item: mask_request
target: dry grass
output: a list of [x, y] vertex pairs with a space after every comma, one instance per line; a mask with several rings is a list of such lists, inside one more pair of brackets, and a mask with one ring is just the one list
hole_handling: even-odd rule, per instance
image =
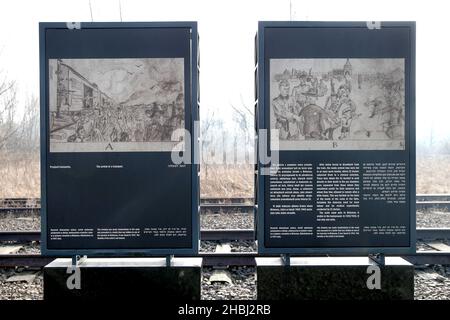
[[[206, 197], [253, 197], [253, 166], [249, 165], [247, 166], [208, 166], [208, 176], [205, 175], [206, 169], [202, 167], [201, 182], [201, 196]], [[419, 156], [417, 159], [417, 187], [416, 189], [418, 194], [450, 193], [450, 155], [434, 155], [430, 156]]]
[[0, 151], [0, 198], [25, 197], [40, 197], [40, 166], [39, 155], [37, 152], [28, 154], [18, 153], [7, 153], [4, 151]]
[[[11, 197], [40, 197], [40, 170], [39, 155], [36, 153], [25, 154], [9, 153], [0, 153], [0, 198]], [[254, 193], [254, 186], [253, 165], [209, 165], [201, 167], [200, 188], [202, 197], [253, 197]], [[417, 158], [417, 193], [450, 193], [450, 155], [435, 155], [431, 156], [421, 156]]]
[[200, 185], [201, 197], [253, 197], [254, 174], [254, 169], [253, 165], [202, 165], [201, 168]]
[[431, 156], [417, 156], [417, 187], [416, 189], [418, 194], [450, 194], [450, 155], [433, 155]]

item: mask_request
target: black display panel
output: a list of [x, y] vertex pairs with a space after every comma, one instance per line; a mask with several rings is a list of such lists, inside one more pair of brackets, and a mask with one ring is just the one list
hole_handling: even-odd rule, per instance
[[[260, 253], [407, 253], [415, 250], [415, 24], [407, 22], [382, 22], [379, 29], [377, 24], [362, 22], [260, 22], [257, 38], [257, 94], [256, 124], [260, 140], [265, 128], [268, 135], [267, 144], [258, 145], [258, 158], [257, 189], [258, 244]], [[268, 165], [264, 155], [267, 149], [272, 161]]]
[[[198, 249], [198, 167], [194, 164], [193, 145], [197, 140], [193, 128], [198, 117], [197, 92], [197, 26], [195, 22], [176, 22], [172, 23], [81, 23], [80, 28], [73, 24], [57, 23], [40, 23], [41, 103], [42, 234], [42, 249], [44, 254], [127, 254], [144, 253], [153, 254], [196, 253]], [[189, 154], [186, 163], [176, 164], [172, 161], [172, 152], [178, 155]]]

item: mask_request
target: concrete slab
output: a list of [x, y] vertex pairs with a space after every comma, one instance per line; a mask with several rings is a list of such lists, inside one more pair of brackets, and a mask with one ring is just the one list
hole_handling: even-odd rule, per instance
[[24, 246], [16, 245], [7, 245], [3, 246], [0, 246], [0, 254], [2, 255], [11, 254], [15, 254]]
[[217, 282], [233, 284], [232, 277], [229, 271], [225, 270], [214, 270], [211, 276], [210, 277], [209, 282], [212, 283]]
[[450, 246], [444, 243], [436, 241], [432, 241], [434, 242], [427, 242], [426, 244], [436, 250], [446, 252], [450, 252]]
[[6, 279], [6, 282], [23, 282], [32, 283], [36, 278], [38, 274], [39, 273], [21, 273], [12, 276]]
[[230, 253], [231, 251], [231, 244], [229, 243], [220, 243], [216, 245], [215, 253]]
[[57, 259], [44, 268], [44, 300], [96, 300], [100, 299], [117, 300], [136, 300], [155, 301], [168, 299], [191, 300], [199, 300], [201, 291], [201, 258], [177, 258], [172, 259], [172, 267], [166, 267], [166, 258], [87, 258], [79, 266], [79, 289], [69, 289], [67, 283], [75, 283], [76, 275], [71, 273], [71, 259]]
[[[400, 257], [387, 257], [385, 266], [379, 266], [367, 257], [313, 257], [303, 258], [291, 257], [291, 266], [284, 266], [280, 258], [257, 258], [257, 296], [259, 300], [395, 300], [404, 299], [408, 300], [414, 298], [414, 266]], [[374, 283], [379, 283], [379, 288], [373, 286]]]

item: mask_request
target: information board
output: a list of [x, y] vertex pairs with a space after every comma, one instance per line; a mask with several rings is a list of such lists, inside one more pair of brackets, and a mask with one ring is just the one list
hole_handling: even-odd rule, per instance
[[[256, 123], [259, 134], [257, 188], [258, 247], [260, 253], [406, 253], [415, 251], [415, 22], [260, 22], [257, 37], [256, 81], [257, 93]], [[268, 138], [261, 140], [266, 129]]]
[[[198, 73], [197, 22], [175, 22], [167, 23], [40, 23], [41, 138], [42, 214], [42, 254], [66, 255], [83, 254], [173, 254], [178, 253], [195, 254], [198, 250], [199, 229], [198, 212], [198, 166], [194, 164], [193, 145], [197, 141], [194, 123], [198, 118]], [[180, 164], [172, 161], [173, 153], [183, 156], [188, 160]]]

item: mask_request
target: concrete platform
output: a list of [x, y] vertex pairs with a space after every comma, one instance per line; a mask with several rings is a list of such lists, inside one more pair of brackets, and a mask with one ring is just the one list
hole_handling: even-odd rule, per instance
[[[88, 258], [79, 265], [80, 281], [76, 282], [72, 273], [67, 273], [72, 263], [71, 259], [56, 259], [44, 268], [44, 300], [90, 300], [103, 299], [140, 300], [144, 299], [148, 301], [157, 300], [200, 300], [201, 288], [201, 272], [202, 258], [173, 258], [171, 267], [166, 267], [166, 258]], [[72, 276], [70, 283], [73, 289], [68, 289], [67, 281]], [[80, 284], [80, 289], [74, 288], [76, 284]]]
[[[414, 296], [414, 266], [400, 257], [386, 257], [385, 266], [380, 266], [379, 279], [380, 289], [372, 287], [375, 282], [373, 269], [368, 271], [368, 266], [377, 266], [369, 257], [314, 257], [302, 258], [291, 257], [291, 266], [284, 266], [280, 258], [257, 258], [257, 299], [262, 300], [412, 300]], [[372, 289], [369, 289], [367, 283], [369, 278]]]

